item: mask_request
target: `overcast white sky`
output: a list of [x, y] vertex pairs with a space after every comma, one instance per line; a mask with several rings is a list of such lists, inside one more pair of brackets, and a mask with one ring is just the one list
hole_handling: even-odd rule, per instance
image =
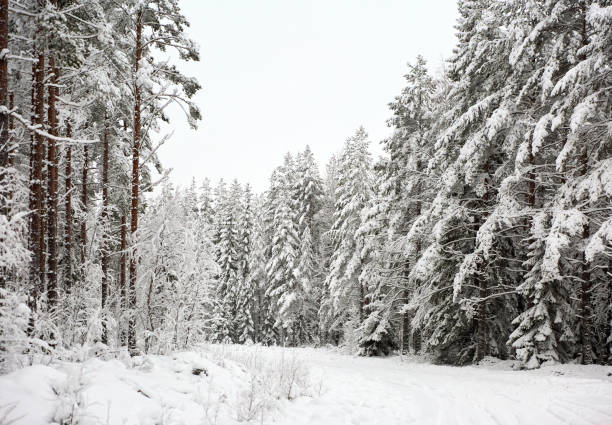
[[198, 182], [207, 176], [215, 182], [220, 178], [250, 182], [257, 192], [266, 190], [272, 169], [280, 164], [286, 151], [297, 152], [309, 144], [322, 168], [330, 156], [341, 149], [343, 142], [362, 124], [371, 136], [371, 152], [380, 153], [378, 143], [390, 133], [385, 121], [391, 116], [387, 106], [403, 87], [407, 64], [420, 54], [426, 58], [432, 71], [440, 70], [442, 58], [448, 58], [456, 42], [454, 25], [457, 15], [456, 0], [183, 0], [180, 5], [191, 24], [188, 33], [200, 46], [201, 62], [178, 65], [187, 74], [197, 77], [203, 87], [196, 100], [204, 115], [197, 131], [191, 130], [177, 110], [170, 111], [174, 136], [159, 150], [164, 167], [173, 168], [171, 180], [178, 185], [187, 185], [194, 176]]

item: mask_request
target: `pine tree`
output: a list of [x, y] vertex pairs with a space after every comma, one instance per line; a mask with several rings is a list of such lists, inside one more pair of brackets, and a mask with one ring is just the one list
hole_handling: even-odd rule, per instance
[[[3, 278], [0, 285], [11, 292], [7, 297], [13, 307], [19, 305], [27, 294], [28, 309], [18, 309], [28, 322], [27, 337], [36, 344], [22, 350], [48, 350], [103, 340], [111, 345], [115, 344], [116, 320], [124, 317], [120, 294], [115, 292], [115, 277], [124, 261], [115, 261], [114, 252], [121, 249], [118, 235], [121, 216], [128, 212], [126, 190], [129, 180], [127, 138], [132, 146], [135, 127], [127, 123], [134, 112], [134, 89], [147, 99], [147, 108], [141, 108], [141, 117], [147, 125], [138, 137], [144, 160], [139, 163], [138, 189], [148, 190], [150, 185], [149, 160], [159, 167], [151, 137], [168, 101], [187, 105], [190, 125], [200, 117], [190, 98], [199, 87], [196, 81], [185, 77], [167, 61], [157, 62], [158, 52], [170, 47], [179, 50], [180, 59], [198, 59], [195, 47], [183, 34], [187, 21], [181, 15], [176, 1], [129, 2], [121, 5], [104, 0], [92, 0], [74, 7], [66, 7], [65, 2], [50, 0], [41, 2], [27, 1], [15, 5], [0, 3], [0, 42], [3, 52], [0, 63], [0, 219], [3, 230], [0, 240], [0, 269]], [[138, 29], [131, 15], [138, 9], [143, 12], [142, 62], [135, 61], [133, 39]], [[135, 348], [135, 332], [131, 332], [131, 349]], [[122, 241], [123, 249], [128, 243], [126, 234]], [[23, 264], [30, 264], [26, 277]], [[139, 207], [136, 216], [144, 211]]]
[[[142, 133], [142, 99], [143, 93], [152, 98], [146, 102], [157, 106], [149, 110], [163, 110], [163, 105], [173, 101], [186, 104], [189, 110], [188, 117], [190, 125], [195, 126], [195, 121], [200, 118], [199, 111], [189, 99], [200, 87], [194, 79], [184, 77], [173, 67], [164, 62], [155, 62], [152, 49], [155, 48], [163, 52], [168, 48], [175, 48], [182, 60], [200, 60], [194, 44], [184, 36], [184, 26], [189, 24], [181, 14], [177, 0], [152, 0], [144, 2], [132, 2], [127, 8], [135, 17], [133, 27], [127, 30], [135, 34], [134, 56], [131, 62], [134, 68], [132, 79], [134, 97], [133, 110], [133, 145], [132, 149], [131, 220], [130, 228], [132, 235], [137, 231], [140, 199], [140, 165], [141, 144], [148, 142], [148, 135]], [[137, 270], [136, 255], [132, 254], [130, 261], [129, 307], [133, 309], [136, 304], [135, 291], [137, 280]], [[128, 343], [130, 350], [136, 350], [135, 316], [131, 314], [129, 322]], [[158, 118], [161, 112], [156, 112]]]

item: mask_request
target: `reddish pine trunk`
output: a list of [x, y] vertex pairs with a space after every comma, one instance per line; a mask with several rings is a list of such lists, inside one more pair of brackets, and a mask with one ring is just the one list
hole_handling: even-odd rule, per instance
[[[121, 222], [121, 245], [120, 268], [120, 283], [121, 303], [121, 307], [120, 311], [124, 311], [127, 304], [126, 294], [127, 292], [126, 284], [127, 258], [126, 252], [127, 248], [127, 227], [126, 216], [123, 214]], [[125, 329], [122, 325], [121, 340], [122, 344], [125, 345], [126, 339]]]
[[[14, 129], [14, 118], [11, 114], [9, 117], [9, 143], [8, 166], [9, 168], [13, 168], [15, 164], [15, 159], [17, 146], [13, 145], [12, 138], [12, 132]], [[8, 194], [8, 201], [7, 214], [10, 218], [12, 215], [12, 203], [14, 196], [14, 186], [12, 183]], [[10, 91], [9, 96], [9, 109], [12, 110], [14, 109], [14, 93]]]
[[[45, 272], [46, 268], [46, 241], [45, 237], [46, 227], [46, 194], [44, 188], [44, 183], [46, 180], [46, 170], [45, 157], [46, 147], [45, 138], [41, 135], [37, 135], [38, 140], [37, 147], [37, 159], [38, 163], [37, 168], [40, 174], [37, 180], [37, 201], [38, 217], [40, 229], [38, 236], [38, 246], [40, 262], [39, 276], [41, 292], [45, 290], [46, 286]], [[40, 66], [39, 72], [40, 78], [40, 85], [37, 84], [37, 123], [42, 129], [45, 121], [44, 117], [45, 107], [45, 69], [44, 62], [45, 58], [43, 54], [39, 55]]]
[[[108, 117], [105, 116], [103, 145], [103, 165], [102, 188], [102, 198], [103, 202], [102, 215], [103, 236], [101, 266], [102, 270], [101, 295], [101, 306], [104, 314], [107, 302], [108, 290], [108, 231], [108, 205], [109, 207], [108, 196], [109, 139]], [[103, 319], [102, 343], [108, 344], [108, 337], [107, 332], [106, 323]]]
[[[48, 269], [47, 273], [49, 310], [54, 310], [58, 300], [58, 275], [57, 277], [58, 263], [57, 237], [58, 233], [58, 153], [57, 142], [52, 138], [48, 138], [48, 187], [47, 210], [47, 219]], [[54, 57], [49, 57], [49, 68], [52, 75], [48, 91], [49, 95], [48, 100], [48, 131], [50, 135], [57, 136], [57, 123], [56, 98], [58, 90], [57, 85], [58, 70], [55, 65]]]
[[44, 182], [48, 181], [47, 180], [46, 148], [44, 146], [41, 155], [43, 166], [40, 187], [41, 185], [41, 211], [40, 218], [41, 226], [39, 243], [41, 251], [41, 264], [40, 275], [41, 287], [43, 291], [47, 289], [46, 278], [46, 269], [47, 253], [46, 249], [47, 215], [46, 211], [47, 205], [47, 197]]
[[[0, 106], [8, 107], [7, 101], [8, 95], [8, 0], [0, 0]], [[5, 177], [4, 169], [8, 167], [9, 147], [9, 134], [8, 130], [9, 122], [9, 114], [3, 111], [0, 115], [0, 168], [4, 170], [0, 175], [0, 188], [4, 188], [3, 184]], [[2, 210], [5, 210], [5, 206], [3, 206]]]
[[[7, 102], [8, 94], [8, 4], [8, 0], [0, 0], [0, 106], [9, 108]], [[6, 175], [6, 170], [9, 164], [9, 116], [8, 112], [4, 111], [0, 114], [0, 190], [4, 191]], [[0, 206], [0, 210], [4, 214], [8, 214], [8, 203], [5, 204], [6, 199], [3, 195], [0, 199], [2, 203]]]
[[[35, 310], [39, 292], [43, 289], [44, 277], [44, 261], [43, 257], [44, 247], [44, 238], [42, 222], [43, 210], [43, 193], [42, 189], [44, 138], [35, 131], [32, 138], [30, 182], [30, 197], [29, 204], [31, 213], [29, 223], [29, 247], [32, 254], [30, 268], [30, 279], [32, 294], [30, 301], [30, 308]], [[42, 126], [44, 114], [44, 54], [39, 54], [34, 70], [33, 101], [33, 123]]]
[[[30, 135], [30, 144], [29, 167], [29, 211], [34, 211], [33, 208], [32, 187], [34, 167], [34, 160], [36, 147], [35, 144], [35, 134], [31, 130]], [[31, 112], [30, 123], [36, 123], [36, 85], [37, 67], [36, 63], [33, 63], [32, 68], [32, 73], [31, 102]], [[31, 215], [30, 218], [31, 221]]]
[[[9, 153], [10, 148], [9, 133], [9, 113], [4, 111], [0, 113], [0, 213], [9, 216], [9, 193], [4, 193], [8, 179]], [[7, 104], [8, 82], [8, 0], [0, 0], [0, 105], [11, 109]], [[4, 287], [6, 283], [6, 276], [9, 271], [2, 268], [0, 271], [0, 287]]]
[[87, 225], [86, 223], [88, 207], [87, 202], [87, 185], [89, 161], [88, 150], [88, 146], [85, 144], [83, 148], [83, 157], [82, 180], [82, 185], [81, 200], [83, 216], [81, 223], [80, 235], [81, 251], [81, 268], [82, 278], [85, 278], [85, 270], [87, 238]]
[[[72, 148], [68, 144], [66, 152], [65, 185], [65, 224], [64, 247], [65, 277], [64, 275], [65, 286], [67, 291], [72, 290], [72, 226], [73, 222], [72, 211]], [[67, 137], [71, 137], [71, 128], [70, 123], [67, 123], [66, 134]]]
[[[37, 214], [34, 191], [34, 176], [36, 149], [36, 140], [34, 132], [30, 131], [29, 162], [28, 198], [28, 209], [31, 213], [28, 217], [28, 248], [31, 253], [31, 257], [29, 267], [29, 277], [30, 293], [28, 297], [28, 306], [33, 312], [36, 306], [35, 301], [37, 297], [36, 286], [37, 279], [36, 277], [39, 261], [37, 258], [36, 242], [35, 227]], [[32, 70], [31, 101], [31, 112], [30, 123], [36, 123], [36, 92], [38, 69], [37, 63], [32, 63]], [[32, 331], [32, 318], [29, 325], [28, 332]]]
[[[141, 128], [141, 99], [140, 86], [135, 78], [134, 85], [135, 100], [134, 109], [133, 155], [132, 168], [132, 184], [131, 207], [131, 223], [132, 245], [134, 242], [134, 235], [137, 230], [138, 226], [139, 186], [139, 163]], [[135, 316], [137, 271], [136, 256], [133, 249], [130, 261], [130, 271], [129, 306], [130, 312], [128, 328], [128, 349], [133, 352], [136, 350]], [[139, 63], [142, 57], [142, 31], [143, 21], [142, 10], [139, 10], [137, 17], [136, 40], [135, 75], [137, 75], [139, 70]]]

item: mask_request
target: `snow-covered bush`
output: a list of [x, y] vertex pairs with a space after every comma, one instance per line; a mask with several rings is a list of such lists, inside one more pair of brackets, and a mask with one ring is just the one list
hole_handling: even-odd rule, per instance
[[[50, 340], [49, 336], [56, 332], [47, 314], [34, 314], [26, 304], [26, 297], [21, 294], [0, 289], [0, 373], [6, 373], [22, 367], [37, 363], [46, 363], [52, 360], [52, 346], [46, 342]], [[29, 330], [31, 316], [36, 318], [34, 327]]]
[[250, 420], [265, 416], [266, 411], [272, 408], [281, 400], [293, 400], [302, 396], [313, 396], [321, 392], [322, 382], [314, 383], [311, 377], [309, 369], [301, 358], [290, 348], [271, 349], [257, 345], [242, 346], [236, 345], [215, 344], [205, 346], [204, 349], [212, 354], [217, 363], [226, 367], [231, 367], [231, 363], [242, 368], [249, 378], [249, 382], [239, 393], [235, 401], [235, 413], [238, 420]]

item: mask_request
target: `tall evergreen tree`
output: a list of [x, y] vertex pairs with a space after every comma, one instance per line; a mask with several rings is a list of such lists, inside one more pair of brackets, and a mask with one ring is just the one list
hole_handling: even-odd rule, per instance
[[336, 201], [334, 209], [334, 223], [329, 231], [330, 237], [333, 242], [333, 250], [329, 273], [326, 279], [326, 285], [328, 286], [332, 305], [330, 312], [335, 318], [333, 328], [344, 325], [347, 320], [356, 321], [355, 329], [364, 318], [364, 308], [366, 299], [365, 288], [360, 284], [358, 277], [361, 272], [361, 263], [360, 252], [362, 248], [360, 241], [355, 237], [361, 223], [361, 211], [372, 196], [372, 190], [371, 159], [368, 150], [368, 136], [362, 126], [355, 134], [347, 140], [339, 160], [338, 181], [336, 189]]
[[271, 186], [268, 196], [268, 210], [270, 214], [269, 223], [271, 235], [270, 255], [265, 269], [269, 280], [267, 294], [275, 300], [278, 314], [275, 325], [282, 333], [281, 338], [283, 343], [296, 344], [299, 333], [303, 325], [299, 320], [299, 314], [303, 306], [305, 292], [301, 280], [301, 272], [299, 268], [299, 253], [300, 245], [293, 199], [293, 191], [295, 175], [295, 163], [290, 154], [286, 154], [283, 165], [275, 170], [271, 178]]
[[423, 58], [418, 56], [415, 65], [409, 65], [409, 73], [405, 76], [408, 85], [390, 106], [395, 116], [388, 122], [394, 129], [394, 135], [383, 143], [389, 158], [378, 164], [378, 192], [369, 209], [365, 210], [363, 223], [359, 231], [360, 237], [365, 238], [362, 262], [366, 264], [361, 276], [362, 284], [370, 289], [372, 305], [368, 307], [370, 316], [363, 329], [362, 344], [368, 350], [388, 352], [392, 344], [391, 326], [400, 307], [403, 311], [398, 328], [403, 329], [400, 338], [404, 350], [408, 350], [408, 343], [412, 336], [410, 315], [408, 309], [414, 283], [409, 280], [410, 271], [421, 251], [420, 241], [416, 239], [406, 242], [405, 235], [424, 209], [424, 203], [430, 198], [426, 190], [432, 186], [425, 174], [426, 165], [432, 151], [427, 142], [431, 132], [434, 105], [433, 100], [436, 83], [429, 75]]

